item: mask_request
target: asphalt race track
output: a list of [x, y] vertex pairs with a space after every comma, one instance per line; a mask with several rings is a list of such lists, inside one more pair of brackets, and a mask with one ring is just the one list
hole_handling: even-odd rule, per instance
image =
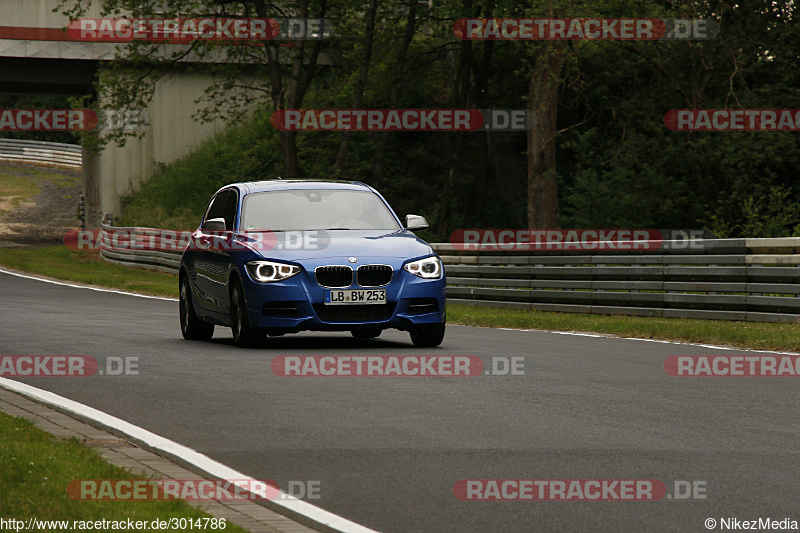
[[[192, 448], [257, 479], [320, 481], [321, 499], [309, 502], [366, 526], [386, 532], [435, 531], [705, 531], [705, 518], [800, 520], [800, 378], [670, 377], [662, 366], [670, 355], [754, 354], [695, 346], [579, 335], [450, 326], [443, 345], [438, 349], [416, 350], [405, 333], [389, 331], [376, 340], [354, 340], [348, 333], [296, 335], [270, 339], [268, 348], [244, 350], [233, 347], [230, 330], [218, 328], [213, 342], [184, 342], [179, 331], [177, 302], [65, 287], [0, 273], [0, 355], [73, 355], [138, 357], [139, 376], [41, 377], [18, 379], [106, 412]], [[670, 494], [675, 480], [706, 481], [706, 500], [466, 502], [455, 498], [452, 487], [460, 479], [655, 479], [664, 481]], [[429, 355], [478, 355], [489, 369], [492, 356], [525, 357], [525, 375], [462, 377], [277, 377], [269, 364], [278, 355]]]

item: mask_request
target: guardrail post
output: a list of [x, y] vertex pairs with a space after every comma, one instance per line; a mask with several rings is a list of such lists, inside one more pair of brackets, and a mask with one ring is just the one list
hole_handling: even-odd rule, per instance
[[79, 202], [79, 210], [80, 228], [85, 231], [86, 228], [86, 224], [85, 201], [85, 194], [81, 194]]

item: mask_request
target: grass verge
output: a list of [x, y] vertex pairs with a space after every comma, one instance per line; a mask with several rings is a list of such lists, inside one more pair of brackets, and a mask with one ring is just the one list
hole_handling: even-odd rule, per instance
[[[209, 515], [181, 501], [92, 501], [72, 500], [67, 493], [69, 481], [80, 479], [145, 479], [131, 474], [126, 470], [108, 463], [95, 451], [83, 445], [81, 441], [75, 438], [63, 439], [55, 437], [37, 428], [30, 421], [0, 412], [0, 466], [0, 486], [3, 494], [0, 500], [0, 517], [24, 520], [34, 517], [43, 520], [73, 521], [118, 520], [148, 521], [176, 518], [203, 518]], [[228, 522], [225, 531], [238, 533], [246, 531]]]
[[63, 280], [159, 296], [177, 297], [178, 283], [176, 275], [117, 265], [104, 261], [96, 251], [74, 251], [64, 246], [49, 246], [33, 249], [23, 248], [0, 249], [0, 264], [13, 269]]
[[[632, 337], [727, 345], [762, 350], [800, 351], [800, 338], [797, 325], [767, 323], [619, 316], [533, 311], [452, 305], [448, 306], [448, 323], [477, 326], [593, 332]], [[0, 249], [0, 264], [15, 269], [60, 279], [125, 290], [177, 298], [177, 277], [173, 275], [110, 264], [102, 260], [97, 252], [76, 252], [62, 246], [34, 249]]]
[[675, 318], [641, 317], [549, 312], [448, 305], [448, 322], [467, 325], [564, 331], [575, 331], [601, 333], [630, 337], [725, 345], [761, 350], [800, 351], [800, 339], [797, 325], [755, 322], [703, 320]]

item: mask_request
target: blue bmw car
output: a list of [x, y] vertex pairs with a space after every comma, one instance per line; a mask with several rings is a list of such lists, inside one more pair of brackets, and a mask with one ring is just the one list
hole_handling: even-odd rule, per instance
[[391, 328], [408, 331], [415, 347], [435, 347], [442, 342], [445, 331], [446, 282], [442, 262], [429, 245], [411, 232], [429, 227], [423, 216], [408, 215], [404, 226], [381, 194], [364, 183], [337, 181], [275, 180], [227, 185], [214, 194], [181, 259], [179, 276], [181, 329], [184, 339], [210, 340], [216, 325], [231, 327], [236, 346], [254, 346], [267, 337], [303, 331], [350, 331], [355, 338], [374, 338]]

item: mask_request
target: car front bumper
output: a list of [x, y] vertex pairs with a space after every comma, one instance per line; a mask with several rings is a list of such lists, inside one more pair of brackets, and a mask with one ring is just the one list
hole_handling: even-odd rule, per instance
[[386, 289], [386, 304], [355, 304], [333, 305], [323, 303], [325, 291], [330, 289], [319, 285], [313, 272], [305, 270], [292, 278], [276, 283], [261, 283], [253, 281], [246, 272], [241, 274], [247, 305], [250, 324], [256, 327], [265, 328], [270, 333], [277, 334], [307, 330], [316, 331], [345, 331], [365, 327], [378, 327], [382, 329], [410, 330], [414, 325], [444, 323], [446, 314], [446, 280], [444, 276], [439, 279], [426, 279], [420, 278], [400, 268], [395, 268], [392, 279], [388, 285], [380, 287], [363, 287], [354, 282], [348, 289]]

